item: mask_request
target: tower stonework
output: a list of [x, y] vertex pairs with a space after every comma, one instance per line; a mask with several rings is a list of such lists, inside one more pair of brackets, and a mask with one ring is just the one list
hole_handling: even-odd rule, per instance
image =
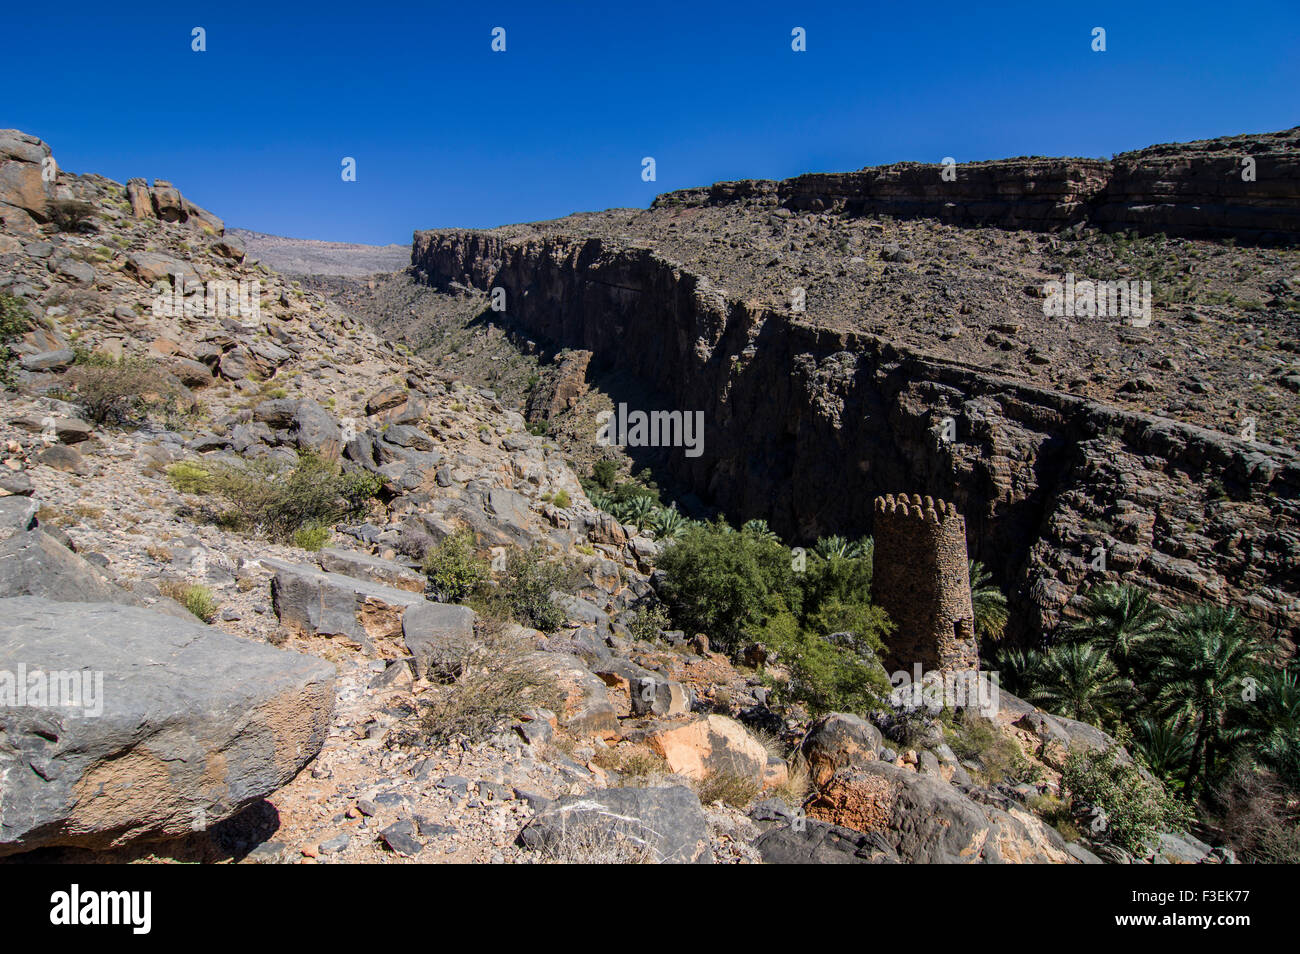
[[957, 671], [979, 669], [978, 650], [975, 638], [964, 520], [953, 504], [929, 497], [900, 494], [875, 498], [873, 600], [885, 610], [898, 628], [887, 640], [890, 667], [910, 670], [918, 662], [926, 670]]

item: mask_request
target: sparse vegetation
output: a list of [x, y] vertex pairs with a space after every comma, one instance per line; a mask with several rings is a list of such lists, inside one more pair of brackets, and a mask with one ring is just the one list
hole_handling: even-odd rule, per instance
[[81, 232], [90, 223], [95, 213], [95, 206], [88, 202], [71, 199], [54, 199], [47, 202], [46, 210], [48, 217], [60, 232]]
[[0, 298], [0, 387], [6, 387], [12, 383], [13, 366], [16, 356], [10, 344], [22, 335], [30, 328], [31, 320], [25, 304], [22, 299], [4, 293]]
[[319, 531], [346, 517], [359, 515], [384, 486], [381, 479], [362, 470], [346, 470], [311, 453], [301, 451], [296, 465], [289, 467], [267, 461], [236, 459], [209, 463], [172, 465], [168, 470], [168, 478], [181, 492], [221, 498], [226, 506], [211, 515], [222, 525], [245, 533], [261, 533], [283, 542], [294, 542], [299, 530]]
[[178, 388], [155, 362], [130, 358], [112, 359], [97, 355], [88, 355], [67, 372], [67, 376], [75, 391], [74, 398], [88, 418], [98, 424], [125, 423], [168, 401], [176, 399]]
[[203, 585], [178, 582], [166, 582], [159, 586], [164, 594], [183, 606], [198, 619], [205, 623], [210, 623], [215, 619], [219, 603], [210, 589]]
[[459, 676], [447, 685], [440, 687], [423, 707], [420, 722], [421, 733], [426, 742], [439, 743], [461, 738], [471, 742], [481, 741], [512, 719], [532, 708], [562, 709], [562, 697], [553, 679], [528, 658], [529, 648], [524, 643], [504, 637], [497, 627], [480, 633], [481, 644], [469, 650], [465, 655]]

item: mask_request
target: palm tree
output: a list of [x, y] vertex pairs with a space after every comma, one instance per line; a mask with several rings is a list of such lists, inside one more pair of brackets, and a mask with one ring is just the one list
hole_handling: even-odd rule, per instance
[[741, 531], [742, 532], [763, 540], [779, 542], [779, 538], [775, 532], [771, 530], [767, 522], [761, 519], [753, 519], [745, 522], [742, 526]]
[[968, 564], [971, 596], [974, 613], [974, 628], [980, 643], [996, 641], [1003, 636], [1008, 619], [1007, 599], [992, 581], [992, 575], [980, 561], [970, 560]]
[[1030, 702], [1041, 703], [1052, 712], [1098, 726], [1117, 715], [1119, 700], [1132, 691], [1132, 684], [1120, 675], [1117, 667], [1104, 650], [1087, 643], [1070, 643], [1053, 647], [1044, 655], [1041, 685], [1031, 696]]
[[1235, 608], [1202, 604], [1186, 608], [1174, 619], [1170, 646], [1155, 662], [1153, 675], [1160, 690], [1156, 702], [1170, 717], [1185, 717], [1195, 733], [1186, 773], [1185, 791], [1190, 795], [1197, 781], [1210, 777], [1215, 755], [1222, 749], [1227, 738], [1227, 716], [1238, 704], [1247, 678], [1257, 675], [1260, 647], [1250, 626]]
[[845, 537], [837, 535], [819, 538], [813, 548], [816, 555], [824, 559], [830, 559], [836, 557], [844, 558], [849, 556], [852, 545]]
[[1251, 730], [1251, 740], [1256, 755], [1294, 785], [1300, 785], [1300, 682], [1295, 671], [1267, 667], [1261, 674], [1256, 698], [1248, 711], [1248, 724]]
[[687, 520], [673, 506], [668, 508], [662, 508], [656, 511], [651, 520], [651, 528], [655, 533], [657, 538], [661, 540], [671, 540], [687, 526]]
[[640, 528], [649, 526], [650, 519], [658, 508], [657, 502], [651, 496], [638, 496], [629, 502], [627, 510], [628, 516], [628, 522]]
[[1042, 686], [1045, 659], [1043, 653], [1035, 649], [1001, 648], [996, 655], [996, 661], [1000, 684], [1010, 692], [1028, 699]]
[[1192, 736], [1181, 719], [1168, 723], [1155, 719], [1143, 718], [1137, 722], [1132, 744], [1151, 771], [1166, 780], [1185, 772], [1192, 745]]
[[1069, 635], [1076, 640], [1096, 643], [1127, 668], [1138, 654], [1155, 647], [1168, 634], [1169, 618], [1167, 612], [1152, 600], [1150, 593], [1139, 587], [1122, 584], [1105, 584], [1091, 589], [1087, 594], [1083, 619], [1070, 628]]

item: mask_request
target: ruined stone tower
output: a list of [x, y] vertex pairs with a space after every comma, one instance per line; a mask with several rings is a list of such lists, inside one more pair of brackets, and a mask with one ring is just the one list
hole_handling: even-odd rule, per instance
[[964, 520], [953, 504], [917, 495], [888, 495], [875, 498], [873, 601], [885, 609], [898, 628], [887, 641], [890, 668], [911, 669], [914, 663], [921, 663], [924, 669], [956, 670], [978, 669], [978, 652], [974, 632]]

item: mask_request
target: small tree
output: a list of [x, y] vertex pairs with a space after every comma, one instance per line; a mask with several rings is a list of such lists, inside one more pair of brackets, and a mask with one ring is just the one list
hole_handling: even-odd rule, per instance
[[95, 206], [88, 202], [70, 199], [55, 199], [47, 203], [46, 211], [51, 221], [60, 232], [81, 232], [91, 220], [95, 213]]

